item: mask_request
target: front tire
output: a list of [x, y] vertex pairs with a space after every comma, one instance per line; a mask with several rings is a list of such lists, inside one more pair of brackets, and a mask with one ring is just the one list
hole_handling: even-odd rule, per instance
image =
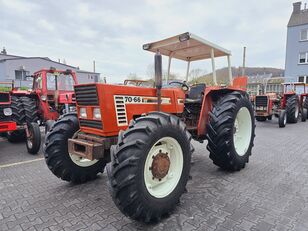
[[287, 117], [286, 112], [285, 110], [281, 110], [279, 114], [279, 120], [278, 118], [279, 123], [279, 127], [282, 128], [286, 126], [287, 121]]
[[43, 151], [47, 165], [54, 175], [63, 180], [75, 183], [83, 183], [90, 180], [95, 179], [98, 173], [103, 172], [106, 163], [104, 159], [97, 160], [93, 160], [93, 161], [81, 158], [68, 152], [68, 139], [72, 138], [75, 133], [79, 130], [79, 125], [76, 113], [69, 113], [62, 116], [53, 126], [46, 136], [45, 143]]
[[238, 171], [245, 167], [245, 164], [248, 163], [252, 148], [255, 135], [255, 123], [252, 105], [247, 97], [242, 93], [235, 91], [224, 96], [214, 105], [212, 110], [209, 114], [209, 122], [207, 126], [207, 135], [208, 143], [207, 148], [210, 153], [210, 157], [213, 161], [213, 163], [223, 169], [231, 171]]
[[111, 155], [112, 162], [108, 164], [107, 169], [110, 185], [110, 189], [114, 203], [124, 214], [136, 220], [146, 222], [157, 221], [164, 215], [172, 211], [178, 202], [185, 189], [189, 177], [191, 156], [193, 149], [190, 143], [191, 136], [187, 131], [184, 124], [178, 117], [168, 114], [160, 112], [154, 112], [133, 121], [127, 130], [119, 134], [118, 144], [112, 148]]
[[302, 108], [301, 116], [301, 120], [302, 122], [306, 122], [307, 118], [307, 116], [308, 112], [306, 108]]
[[[303, 108], [304, 108], [308, 110], [308, 96], [306, 96], [304, 101]], [[307, 114], [307, 119], [308, 117], [308, 112]]]
[[288, 98], [286, 103], [286, 107], [287, 123], [297, 123], [298, 121], [300, 107], [299, 106], [299, 99], [297, 95], [293, 95]]
[[39, 125], [36, 123], [29, 123], [28, 125], [29, 137], [27, 137], [26, 144], [27, 149], [28, 153], [33, 154], [37, 154], [40, 149], [41, 143], [41, 135]]

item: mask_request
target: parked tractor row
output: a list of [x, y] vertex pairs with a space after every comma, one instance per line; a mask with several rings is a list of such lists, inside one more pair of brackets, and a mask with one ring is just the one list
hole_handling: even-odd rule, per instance
[[[259, 121], [271, 120], [273, 115], [279, 118], [279, 126], [284, 127], [287, 122], [296, 123], [300, 113], [303, 121], [307, 118], [308, 99], [305, 86], [298, 84], [284, 84], [284, 92], [280, 94], [266, 91], [266, 87], [254, 97], [252, 105], [247, 92], [247, 77], [232, 78], [230, 57], [232, 52], [188, 32], [173, 37], [143, 45], [143, 49], [154, 53], [155, 84], [137, 80], [128, 80], [122, 85], [116, 85], [103, 83], [77, 84], [75, 73], [71, 71], [62, 71], [51, 68], [34, 73], [32, 91], [22, 91], [12, 88], [9, 92], [0, 94], [0, 132], [7, 132], [8, 141], [27, 140], [28, 149], [40, 143], [40, 134], [38, 125], [45, 125], [46, 136], [43, 151], [48, 167], [54, 175], [63, 180], [75, 183], [83, 183], [93, 179], [106, 168], [109, 181], [110, 192], [114, 202], [121, 212], [135, 220], [146, 222], [157, 221], [174, 209], [185, 191], [190, 172], [191, 160], [194, 149], [191, 143], [192, 139], [201, 143], [207, 139], [207, 149], [214, 164], [229, 172], [242, 170], [248, 162], [253, 149], [255, 134], [255, 118]], [[199, 84], [190, 86], [187, 84], [190, 62], [211, 59], [214, 86]], [[168, 81], [172, 58], [187, 62], [186, 81]], [[217, 84], [215, 62], [216, 57], [226, 57], [228, 62], [228, 83], [221, 85]], [[166, 56], [169, 60], [167, 81], [163, 84], [162, 75], [162, 56]], [[296, 92], [297, 87], [303, 87], [303, 91], [299, 96]]]
[[255, 111], [256, 120], [262, 122], [268, 120], [272, 120], [272, 116], [278, 118], [279, 127], [285, 127], [287, 123], [297, 123], [301, 115], [301, 121], [305, 122], [307, 118], [308, 102], [308, 97], [307, 88], [305, 83], [287, 82], [279, 83], [282, 87], [277, 89], [273, 91], [268, 90], [268, 85], [269, 81], [284, 81], [288, 79], [283, 77], [279, 77], [277, 78], [270, 78], [264, 79], [264, 84], [258, 84], [258, 90], [254, 96], [252, 100], [254, 105]]

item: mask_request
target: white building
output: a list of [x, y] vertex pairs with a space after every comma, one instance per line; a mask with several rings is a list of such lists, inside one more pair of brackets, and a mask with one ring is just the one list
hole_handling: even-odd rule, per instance
[[98, 82], [100, 78], [100, 74], [93, 72], [79, 70], [79, 68], [58, 62], [52, 60], [47, 57], [25, 57], [12, 55], [8, 55], [4, 48], [0, 55], [0, 82], [4, 82], [14, 80], [16, 86], [31, 87], [33, 82], [28, 79], [28, 81], [26, 76], [32, 75], [35, 72], [43, 68], [48, 69], [51, 67], [61, 70], [65, 70], [70, 69], [76, 72], [78, 83]]

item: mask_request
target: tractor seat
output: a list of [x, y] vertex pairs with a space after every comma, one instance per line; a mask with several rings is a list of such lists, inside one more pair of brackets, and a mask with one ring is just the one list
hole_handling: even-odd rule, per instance
[[203, 84], [198, 84], [191, 87], [189, 92], [185, 100], [185, 104], [190, 103], [201, 103], [203, 99], [204, 93], [206, 86], [206, 84], [202, 83]]

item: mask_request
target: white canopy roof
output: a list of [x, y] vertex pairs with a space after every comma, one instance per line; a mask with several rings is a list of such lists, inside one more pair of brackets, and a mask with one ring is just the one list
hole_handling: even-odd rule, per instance
[[143, 45], [143, 49], [150, 51], [155, 52], [159, 51], [162, 55], [169, 56], [182, 60], [187, 61], [193, 61], [211, 58], [211, 50], [213, 49], [215, 57], [227, 56], [232, 55], [230, 51], [219, 46], [213, 43], [199, 37], [191, 33], [187, 32], [182, 34], [165, 39], [159, 41], [146, 44]]

